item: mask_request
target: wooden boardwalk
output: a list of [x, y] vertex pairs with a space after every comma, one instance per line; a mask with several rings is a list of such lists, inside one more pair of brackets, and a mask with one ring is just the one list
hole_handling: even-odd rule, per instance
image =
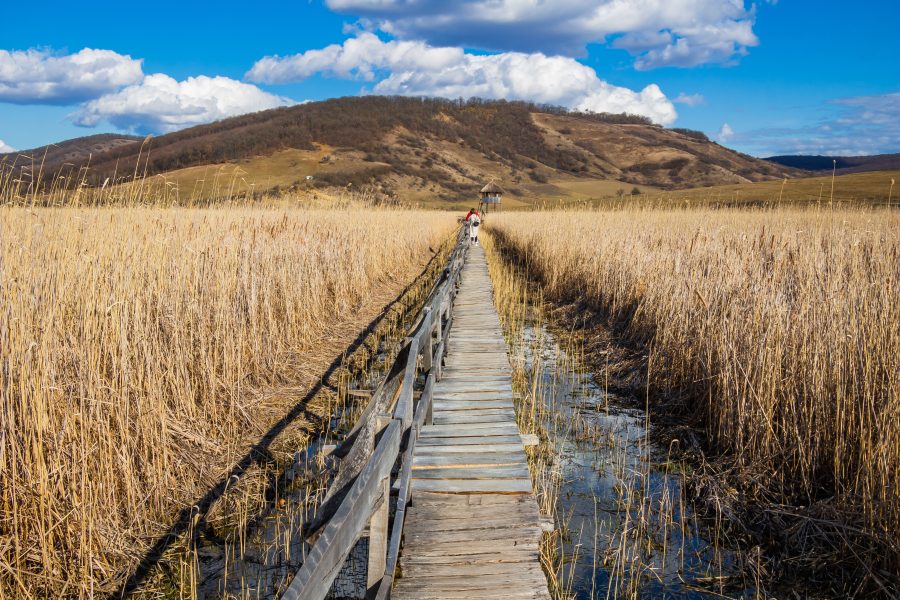
[[433, 400], [433, 424], [422, 427], [414, 451], [411, 478], [411, 503], [407, 510], [400, 561], [400, 577], [395, 580], [391, 596], [398, 599], [525, 598], [550, 598], [539, 558], [541, 519], [532, 489], [527, 462], [514, 411], [511, 370], [499, 318], [492, 301], [492, 287], [483, 250], [473, 246], [463, 269], [448, 340], [448, 352], [442, 377], [435, 386]]

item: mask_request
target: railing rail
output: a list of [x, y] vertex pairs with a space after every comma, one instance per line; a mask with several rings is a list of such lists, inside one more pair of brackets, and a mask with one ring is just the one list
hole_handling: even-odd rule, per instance
[[[334, 580], [368, 523], [370, 531], [367, 584], [367, 596], [385, 600], [389, 598], [399, 554], [406, 509], [410, 496], [410, 481], [413, 455], [421, 426], [431, 423], [433, 387], [440, 379], [460, 273], [466, 258], [468, 245], [461, 229], [446, 267], [434, 287], [395, 360], [345, 443], [352, 444], [344, 456], [365, 454], [370, 447], [372, 451], [333, 514], [324, 526], [301, 567], [282, 596], [282, 600], [320, 600], [325, 598]], [[393, 524], [388, 531], [391, 477], [399, 458], [400, 466], [396, 480], [397, 500]], [[427, 377], [418, 402], [414, 402], [415, 383], [419, 374]], [[369, 447], [364, 438], [367, 427], [371, 429], [374, 425], [376, 443]]]

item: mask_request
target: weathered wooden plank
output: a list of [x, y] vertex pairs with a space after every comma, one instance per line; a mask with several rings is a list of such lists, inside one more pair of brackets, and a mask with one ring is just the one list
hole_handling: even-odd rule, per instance
[[454, 402], [448, 402], [444, 401], [435, 407], [435, 411], [438, 415], [448, 417], [458, 417], [463, 416], [484, 417], [492, 415], [502, 415], [507, 417], [508, 422], [515, 422], [515, 413], [514, 406], [511, 401], [497, 401], [485, 400], [483, 401], [460, 401], [464, 403], [461, 406]]
[[478, 466], [447, 468], [418, 468], [413, 470], [412, 477], [416, 479], [527, 479], [529, 475], [528, 465], [511, 465], [509, 466]]
[[[525, 452], [520, 436], [504, 436], [497, 438], [489, 438], [495, 440], [490, 443], [484, 442], [482, 438], [435, 438], [436, 443], [431, 444], [419, 443], [416, 450], [416, 456], [425, 456], [439, 454], [451, 454], [470, 453], [481, 454], [493, 452]], [[470, 443], [458, 442], [464, 440]]]
[[451, 454], [419, 455], [413, 458], [412, 470], [432, 468], [468, 468], [491, 467], [522, 465], [527, 466], [526, 462], [520, 455], [512, 453], [491, 453], [487, 454], [463, 453]]
[[479, 426], [494, 425], [504, 425], [508, 424], [513, 415], [505, 414], [496, 412], [480, 411], [479, 414], [472, 415], [471, 413], [459, 412], [443, 412], [432, 424], [439, 425]]
[[412, 485], [413, 494], [420, 491], [460, 494], [485, 493], [520, 494], [533, 493], [531, 479], [487, 480], [455, 480], [447, 479], [439, 480], [417, 479], [413, 476]]
[[430, 441], [435, 438], [483, 437], [500, 436], [512, 436], [519, 435], [518, 429], [514, 422], [507, 421], [499, 423], [445, 424], [447, 425], [437, 424], [423, 427], [420, 436], [423, 441]]
[[[526, 519], [530, 525], [540, 524], [544, 519], [540, 514], [533, 500], [522, 496], [514, 496], [498, 494], [491, 494], [495, 497], [507, 499], [506, 503], [478, 504], [466, 504], [458, 502], [443, 503], [434, 501], [423, 504], [416, 503], [415, 510], [407, 517], [411, 527], [421, 524], [447, 523], [449, 525], [456, 523], [459, 528], [478, 528], [489, 526], [494, 520], [515, 519]], [[421, 494], [430, 498], [457, 499], [477, 499], [477, 496], [456, 496], [437, 493]], [[527, 500], [523, 502], [516, 502], [517, 498]]]
[[520, 569], [519, 573], [471, 574], [465, 577], [440, 575], [436, 573], [424, 576], [416, 583], [423, 591], [434, 590], [448, 591], [469, 590], [497, 590], [516, 589], [531, 590], [537, 584], [546, 585], [546, 577], [539, 567], [535, 569]]
[[493, 382], [489, 383], [479, 382], [466, 382], [448, 383], [443, 380], [436, 390], [438, 396], [443, 396], [447, 394], [464, 393], [475, 391], [480, 392], [507, 393], [512, 393], [512, 387], [510, 381], [502, 382]]
[[539, 561], [538, 548], [521, 546], [511, 549], [506, 549], [501, 554], [493, 551], [483, 552], [461, 552], [436, 555], [432, 553], [418, 555], [411, 553], [401, 556], [401, 568], [405, 569], [415, 565], [458, 565], [462, 566], [467, 565], [517, 563]]
[[479, 411], [480, 414], [463, 414], [443, 413], [432, 422], [437, 425], [462, 425], [477, 424], [482, 425], [494, 423], [497, 424], [505, 424], [515, 418], [514, 414], [504, 412], [484, 411]]
[[530, 561], [523, 565], [519, 562], [508, 562], [502, 563], [498, 562], [482, 564], [473, 564], [467, 565], [453, 564], [409, 565], [403, 574], [406, 578], [442, 576], [447, 577], [461, 577], [483, 575], [491, 575], [509, 573], [516, 573], [524, 571], [532, 571], [536, 568], [540, 569], [540, 565], [535, 565]]
[[528, 539], [523, 541], [507, 539], [498, 539], [496, 540], [486, 540], [479, 542], [451, 542], [445, 543], [424, 541], [416, 542], [415, 547], [416, 551], [414, 555], [417, 559], [429, 556], [463, 556], [471, 554], [495, 553], [499, 555], [510, 554], [515, 554], [522, 551], [539, 551], [539, 543], [538, 539]]
[[510, 400], [442, 400], [434, 403], [434, 410], [437, 412], [452, 412], [461, 410], [468, 411], [486, 410], [507, 409], [514, 410], [514, 403]]

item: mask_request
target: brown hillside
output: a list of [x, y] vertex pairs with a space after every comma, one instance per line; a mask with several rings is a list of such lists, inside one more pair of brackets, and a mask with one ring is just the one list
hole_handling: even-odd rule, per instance
[[137, 144], [143, 138], [119, 134], [98, 134], [65, 141], [27, 150], [23, 150], [5, 154], [0, 154], [0, 162], [13, 163], [24, 165], [39, 164], [43, 161], [45, 169], [50, 172], [56, 172], [65, 164], [80, 164], [86, 162], [93, 156], [99, 156], [116, 149]]
[[[411, 201], [474, 199], [485, 180], [492, 177], [503, 183], [510, 206], [539, 197], [582, 197], [615, 193], [621, 186], [672, 189], [773, 179], [793, 170], [731, 151], [708, 140], [698, 132], [664, 129], [636, 116], [572, 113], [561, 109], [518, 102], [471, 100], [467, 101], [371, 96], [336, 99], [245, 115], [161, 136], [146, 144], [130, 143], [93, 154], [89, 181], [98, 185], [115, 174], [138, 172], [164, 176], [183, 189], [202, 167], [233, 173], [235, 187], [245, 185], [255, 193], [277, 188], [300, 188], [374, 184], [382, 194]], [[66, 158], [76, 168], [85, 164]]]

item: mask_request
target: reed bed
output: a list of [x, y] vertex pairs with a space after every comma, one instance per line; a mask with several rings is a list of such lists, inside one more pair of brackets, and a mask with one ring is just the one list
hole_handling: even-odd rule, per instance
[[[178, 209], [28, 209], [0, 207], [0, 579], [0, 598], [95, 597], [116, 588], [158, 535], [166, 529], [176, 511], [202, 494], [314, 380], [338, 347], [346, 345], [370, 319], [418, 273], [455, 226], [450, 215], [420, 211], [348, 210], [272, 211], [253, 209], [192, 210]], [[290, 387], [275, 406], [265, 389]]]
[[545, 212], [493, 215], [487, 226], [501, 244], [522, 260], [550, 298], [577, 302], [611, 320], [623, 338], [645, 346], [652, 355], [652, 387], [680, 397], [703, 421], [711, 440], [732, 462], [753, 476], [759, 497], [804, 506], [823, 501], [841, 510], [847, 533], [859, 526], [887, 550], [883, 563], [870, 566], [875, 581], [897, 566], [896, 532], [900, 526], [900, 375], [900, 215], [887, 211], [639, 211]]

